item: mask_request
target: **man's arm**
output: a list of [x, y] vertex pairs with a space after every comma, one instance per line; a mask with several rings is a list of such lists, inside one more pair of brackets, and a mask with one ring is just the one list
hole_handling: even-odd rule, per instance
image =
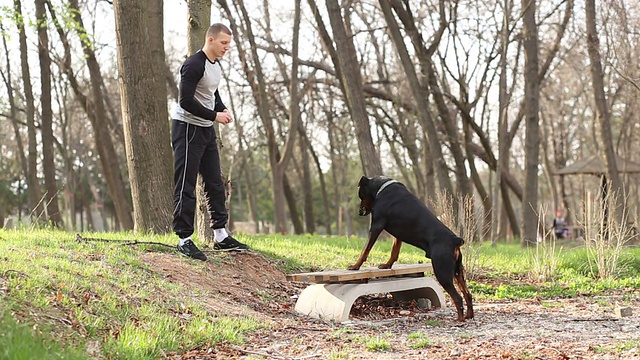
[[194, 97], [197, 85], [204, 74], [204, 69], [206, 58], [195, 57], [191, 57], [183, 64], [180, 70], [181, 75], [180, 80], [180, 90], [179, 105], [184, 109], [190, 113], [201, 118], [213, 121], [216, 117], [216, 111], [207, 108], [197, 101]]
[[215, 109], [214, 107], [215, 112], [221, 112], [227, 109], [223, 102], [222, 101], [218, 91], [217, 89], [214, 94], [215, 98]]

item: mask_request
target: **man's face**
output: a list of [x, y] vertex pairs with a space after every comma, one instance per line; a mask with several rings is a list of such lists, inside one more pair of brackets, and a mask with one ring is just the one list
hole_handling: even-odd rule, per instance
[[213, 37], [209, 37], [208, 41], [209, 41], [212, 50], [216, 58], [221, 58], [230, 48], [231, 39], [231, 35], [222, 32]]

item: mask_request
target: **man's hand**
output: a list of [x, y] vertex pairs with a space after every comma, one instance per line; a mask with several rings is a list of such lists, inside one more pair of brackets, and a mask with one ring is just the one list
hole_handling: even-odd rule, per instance
[[227, 109], [226, 109], [221, 112], [217, 112], [214, 121], [219, 123], [222, 124], [227, 124], [232, 122], [233, 120], [230, 115]]

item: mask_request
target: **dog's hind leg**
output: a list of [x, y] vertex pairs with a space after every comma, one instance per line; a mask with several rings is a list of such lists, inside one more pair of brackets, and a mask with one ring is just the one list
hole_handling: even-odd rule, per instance
[[390, 269], [394, 263], [398, 260], [401, 246], [402, 246], [402, 241], [397, 238], [394, 237], [392, 248], [389, 260], [385, 263], [379, 265], [378, 268], [381, 269]]
[[462, 291], [466, 304], [467, 311], [464, 319], [472, 319], [474, 316], [472, 296], [468, 288], [465, 277], [465, 272], [464, 267], [462, 263], [462, 253], [458, 247], [455, 252], [456, 258], [456, 269], [454, 277], [459, 289]]
[[452, 251], [439, 251], [434, 248], [432, 252], [432, 264], [435, 277], [443, 288], [450, 296], [456, 308], [457, 314], [457, 321], [461, 322], [464, 321], [463, 304], [462, 298], [454, 286], [454, 276], [456, 268], [456, 260]]

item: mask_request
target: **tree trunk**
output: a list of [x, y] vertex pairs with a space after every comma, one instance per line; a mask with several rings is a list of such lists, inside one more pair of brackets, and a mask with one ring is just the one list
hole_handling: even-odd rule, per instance
[[310, 153], [314, 161], [315, 167], [318, 174], [318, 179], [320, 183], [321, 196], [323, 207], [324, 212], [325, 228], [327, 235], [332, 235], [331, 222], [331, 215], [330, 210], [331, 206], [327, 190], [327, 186], [326, 182], [325, 175], [322, 170], [319, 158], [317, 154], [312, 147], [306, 134], [304, 134], [305, 142], [308, 147], [307, 149]]
[[359, 63], [357, 57], [351, 34], [348, 34], [346, 25], [342, 15], [340, 7], [337, 0], [326, 0], [327, 8], [337, 51], [337, 63], [333, 63], [335, 67], [340, 69], [346, 100], [350, 114], [355, 126], [357, 140], [364, 173], [368, 176], [382, 175], [382, 164], [372, 140], [370, 124], [366, 108], [366, 103], [363, 94], [363, 89]]
[[239, 28], [235, 21], [226, 0], [218, 0], [219, 4], [223, 7], [229, 19], [235, 41], [238, 47], [238, 53], [246, 75], [249, 81], [256, 104], [259, 116], [263, 124], [267, 139], [272, 179], [276, 232], [285, 233], [287, 227], [285, 221], [286, 214], [285, 205], [284, 174], [293, 152], [293, 147], [297, 133], [296, 129], [301, 118], [299, 104], [300, 98], [298, 86], [298, 66], [299, 62], [298, 49], [300, 18], [300, 0], [296, 0], [294, 18], [291, 80], [290, 81], [290, 104], [288, 129], [294, 129], [293, 131], [289, 131], [282, 151], [278, 146], [272, 118], [264, 75], [262, 70], [261, 59], [257, 51], [258, 47], [256, 43], [251, 24], [251, 20], [242, 0], [235, 2], [239, 9], [245, 25], [245, 36], [250, 45], [249, 51], [254, 68], [250, 68], [249, 62], [240, 37]]
[[600, 139], [602, 147], [604, 151], [604, 158], [607, 168], [607, 177], [610, 182], [612, 194], [617, 197], [610, 203], [615, 205], [614, 214], [619, 222], [623, 220], [622, 216], [627, 213], [624, 209], [624, 196], [622, 181], [619, 175], [612, 135], [610, 115], [605, 92], [604, 77], [601, 60], [600, 47], [596, 23], [596, 7], [595, 0], [586, 0], [585, 6], [586, 12], [587, 43], [587, 47], [590, 63], [590, 68], [592, 79], [592, 84], [600, 133]]
[[55, 227], [60, 227], [62, 224], [62, 217], [59, 209], [58, 196], [59, 191], [56, 180], [56, 172], [54, 154], [53, 116], [51, 96], [51, 60], [49, 56], [49, 41], [47, 27], [47, 19], [45, 11], [45, 0], [35, 0], [35, 13], [38, 25], [37, 29], [38, 37], [38, 52], [40, 63], [41, 97], [41, 128], [43, 163], [43, 170], [45, 182], [46, 193], [44, 197], [46, 204], [48, 217], [48, 221]]
[[[187, 51], [189, 56], [200, 50], [204, 43], [208, 29], [210, 26], [211, 0], [188, 0], [187, 4], [188, 8], [188, 25], [187, 32], [188, 36]], [[197, 237], [203, 241], [210, 241], [214, 239], [213, 231], [210, 226], [210, 218], [204, 190], [204, 183], [200, 175], [198, 175], [196, 189], [196, 220], [195, 218]], [[217, 145], [220, 151], [222, 150], [220, 137], [217, 136]], [[214, 122], [215, 132], [219, 136], [220, 127]]]
[[[379, 0], [380, 4], [390, 31], [395, 46], [398, 53], [416, 103], [417, 111], [428, 140], [433, 161], [437, 164], [435, 167], [440, 191], [444, 194], [453, 195], [453, 187], [449, 178], [448, 170], [439, 140], [435, 123], [428, 108], [428, 96], [425, 86], [419, 82], [416, 71], [405, 44], [400, 30], [391, 10], [388, 0]], [[406, 21], [404, 25], [413, 31], [417, 31], [414, 25]]]
[[16, 141], [18, 155], [20, 160], [20, 167], [25, 180], [29, 178], [29, 171], [27, 162], [27, 156], [24, 150], [23, 142], [17, 117], [18, 111], [15, 101], [11, 66], [10, 55], [7, 43], [7, 35], [3, 26], [0, 22], [0, 33], [2, 33], [3, 46], [6, 62], [6, 76], [2, 76], [7, 90], [7, 95], [9, 106], [9, 116], [13, 128]]
[[311, 179], [311, 169], [309, 155], [309, 145], [304, 132], [304, 128], [301, 121], [297, 129], [300, 133], [299, 140], [299, 149], [302, 160], [302, 170], [303, 174], [302, 179], [302, 186], [304, 210], [305, 229], [307, 233], [316, 233], [315, 225], [315, 221], [313, 201], [314, 200], [313, 193], [314, 195]]
[[300, 219], [299, 212], [297, 209], [296, 197], [291, 187], [289, 179], [285, 173], [283, 180], [283, 193], [290, 211], [290, 215], [291, 223], [293, 227], [294, 234], [304, 234], [304, 228], [303, 224]]
[[38, 177], [37, 160], [38, 156], [36, 131], [35, 122], [35, 112], [34, 97], [31, 82], [31, 77], [29, 67], [27, 41], [21, 2], [20, 0], [14, 0], [14, 6], [17, 13], [16, 20], [20, 49], [22, 76], [26, 106], [26, 114], [28, 138], [28, 176], [26, 180], [28, 189], [28, 203], [32, 221], [37, 221], [44, 208], [41, 199], [41, 192]]
[[[121, 173], [121, 168], [111, 135], [104, 105], [102, 86], [103, 79], [93, 49], [93, 45], [87, 41], [88, 36], [83, 23], [77, 0], [69, 0], [69, 6], [73, 10], [73, 19], [76, 25], [75, 29], [78, 34], [85, 56], [85, 60], [89, 69], [91, 81], [91, 97], [84, 94], [71, 66], [71, 47], [68, 40], [66, 31], [61, 27], [59, 22], [55, 21], [56, 27], [65, 51], [64, 61], [60, 66], [66, 74], [70, 84], [78, 101], [85, 111], [89, 119], [94, 133], [95, 147], [98, 154], [111, 199], [114, 204], [120, 228], [124, 230], [130, 230], [134, 228], [134, 224], [125, 183]], [[55, 9], [47, 2], [48, 9], [52, 19], [56, 19]]]
[[[499, 230], [500, 216], [503, 212], [501, 204], [502, 195], [507, 198], [509, 192], [503, 192], [503, 173], [505, 173], [509, 165], [509, 155], [507, 146], [508, 116], [508, 110], [509, 100], [507, 84], [507, 59], [509, 46], [510, 22], [513, 3], [512, 0], [504, 0], [504, 10], [502, 28], [500, 33], [501, 39], [500, 38], [499, 82], [499, 87], [498, 104], [499, 108], [498, 119], [498, 157], [496, 165], [496, 186], [493, 187], [493, 206], [492, 229], [491, 239], [493, 244], [500, 240], [502, 235]], [[512, 224], [512, 228], [519, 228], [519, 224]]]
[[525, 148], [525, 187], [522, 207], [523, 221], [521, 245], [525, 247], [537, 242], [539, 224], [538, 215], [538, 177], [540, 145], [539, 114], [539, 105], [538, 48], [538, 32], [536, 20], [536, 0], [522, 0], [522, 6], [524, 10], [523, 19], [524, 26], [523, 37], [525, 56], [525, 66], [524, 73], [525, 87], [524, 91], [525, 103], [525, 123], [526, 127]]
[[[172, 180], [172, 157], [169, 142], [170, 137], [168, 124], [167, 91], [164, 73], [164, 60], [162, 0], [154, 0], [143, 2], [132, 0], [115, 0], [114, 7], [118, 53], [119, 82], [122, 100], [122, 113], [133, 204], [136, 231], [169, 232], [171, 228]], [[157, 191], [147, 191], [153, 188]]]

